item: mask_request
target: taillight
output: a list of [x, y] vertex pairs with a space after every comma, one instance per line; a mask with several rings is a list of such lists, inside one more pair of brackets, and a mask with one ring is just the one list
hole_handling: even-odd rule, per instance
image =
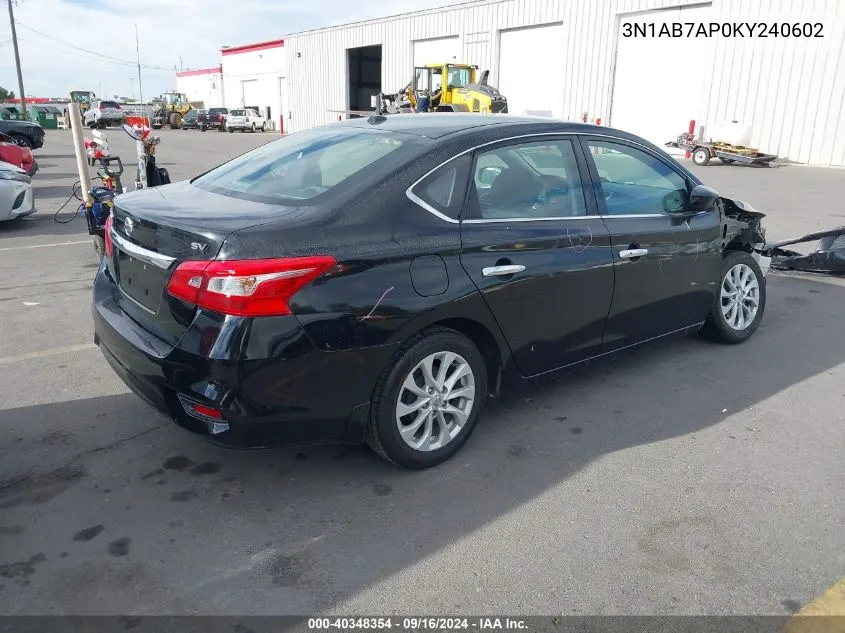
[[106, 219], [104, 228], [105, 232], [104, 237], [106, 254], [110, 259], [113, 254], [113, 244], [111, 236], [111, 229], [113, 222], [113, 217], [110, 212]]
[[299, 291], [334, 266], [337, 260], [330, 256], [228, 261], [186, 261], [179, 264], [170, 277], [167, 288], [169, 294], [197, 306], [227, 315], [251, 317], [291, 315], [289, 300]]
[[102, 104], [99, 105], [99, 110], [104, 110], [107, 108]]
[[218, 121], [222, 122], [223, 120], [223, 116], [222, 114], [218, 114]]

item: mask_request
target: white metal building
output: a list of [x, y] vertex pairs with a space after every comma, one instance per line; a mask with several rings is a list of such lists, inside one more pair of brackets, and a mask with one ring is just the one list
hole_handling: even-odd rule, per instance
[[[338, 119], [332, 110], [367, 109], [371, 93], [398, 91], [411, 80], [414, 65], [446, 61], [474, 64], [490, 71], [490, 81], [508, 98], [510, 112], [545, 111], [559, 118], [596, 121], [630, 131], [661, 145], [688, 130], [691, 119], [708, 131], [732, 121], [752, 127], [752, 146], [801, 163], [845, 166], [845, 3], [841, 0], [802, 0], [798, 2], [767, 2], [748, 0], [482, 0], [448, 7], [290, 35], [285, 38], [287, 98], [283, 98], [286, 131], [296, 131]], [[734, 25], [745, 22], [788, 29], [789, 36], [696, 36], [699, 23], [709, 30], [711, 23]], [[658, 37], [662, 24], [684, 23], [682, 37]], [[694, 25], [692, 35], [686, 32], [688, 22]], [[795, 23], [802, 35], [791, 35]], [[227, 80], [227, 100], [232, 98]]]
[[206, 108], [222, 105], [224, 88], [221, 67], [204, 69], [176, 72], [176, 90], [185, 94], [188, 100], [194, 102], [202, 102]]
[[229, 108], [253, 108], [260, 111], [270, 123], [268, 129], [279, 129], [282, 122], [282, 105], [287, 86], [285, 79], [285, 42], [282, 39], [241, 46], [221, 48], [223, 80], [225, 88], [222, 106]]

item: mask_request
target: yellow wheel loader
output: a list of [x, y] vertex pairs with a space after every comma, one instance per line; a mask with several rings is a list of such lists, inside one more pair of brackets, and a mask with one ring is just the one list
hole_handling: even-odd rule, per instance
[[477, 66], [458, 64], [433, 64], [415, 68], [414, 82], [406, 87], [404, 96], [415, 112], [444, 112], [507, 113], [507, 99], [494, 87], [487, 83], [489, 71], [483, 72], [479, 81], [476, 77]]
[[497, 89], [487, 83], [489, 71], [484, 71], [477, 80], [478, 66], [473, 65], [444, 63], [415, 67], [414, 79], [398, 93], [390, 94], [380, 93], [372, 97], [374, 110], [330, 110], [336, 112], [360, 116], [421, 112], [449, 112], [508, 113], [507, 99]]
[[177, 129], [181, 127], [183, 116], [196, 107], [188, 101], [184, 93], [170, 92], [165, 92], [158, 98], [153, 100], [154, 105], [156, 106], [152, 118], [151, 126], [155, 129], [159, 129], [168, 124], [173, 129]]

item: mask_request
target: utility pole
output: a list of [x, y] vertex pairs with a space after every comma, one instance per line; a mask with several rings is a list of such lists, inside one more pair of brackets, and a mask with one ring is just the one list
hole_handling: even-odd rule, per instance
[[180, 72], [184, 70], [183, 65], [182, 55], [180, 53], [179, 58], [179, 60]]
[[21, 109], [25, 119], [26, 119], [26, 102], [18, 46], [12, 0], [8, 0], [8, 8], [13, 44], [17, 73], [18, 83], [18, 88], [20, 92]]
[[132, 99], [134, 100], [135, 99], [134, 86], [135, 77], [130, 77], [129, 80], [130, 80], [131, 88]]
[[138, 28], [136, 22], [135, 26], [136, 36], [136, 46], [137, 64], [138, 70], [139, 92], [139, 99], [143, 104], [143, 96], [141, 76], [140, 54], [139, 51]]

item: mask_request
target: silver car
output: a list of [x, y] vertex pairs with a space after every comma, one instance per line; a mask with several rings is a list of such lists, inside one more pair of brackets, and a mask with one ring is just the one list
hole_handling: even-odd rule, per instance
[[264, 132], [266, 127], [266, 121], [262, 115], [254, 109], [236, 109], [230, 111], [226, 121], [226, 127], [230, 133], [239, 130], [243, 132], [248, 130], [254, 132], [257, 130]]
[[0, 221], [14, 220], [31, 214], [35, 212], [33, 189], [31, 183], [31, 179], [24, 170], [4, 161], [0, 161]]
[[93, 103], [89, 109], [85, 112], [84, 119], [84, 124], [92, 128], [104, 128], [110, 125], [122, 125], [124, 121], [124, 115], [119, 104], [114, 101], [100, 100]]

